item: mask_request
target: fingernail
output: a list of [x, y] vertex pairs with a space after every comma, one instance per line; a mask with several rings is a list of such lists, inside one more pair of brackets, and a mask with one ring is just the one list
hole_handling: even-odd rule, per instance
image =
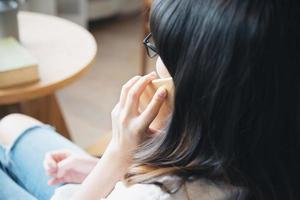
[[158, 96], [162, 98], [165, 98], [167, 94], [167, 92], [165, 88], [162, 87], [158, 89]]

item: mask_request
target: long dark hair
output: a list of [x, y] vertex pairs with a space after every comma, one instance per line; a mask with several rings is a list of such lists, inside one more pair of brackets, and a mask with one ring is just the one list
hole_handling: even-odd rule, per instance
[[147, 141], [138, 151], [135, 156], [135, 164], [127, 177], [131, 182], [150, 182], [154, 176], [172, 173], [185, 180], [201, 178], [244, 188], [247, 193], [247, 199], [268, 200], [282, 199], [289, 200], [299, 199], [300, 183], [300, 141], [299, 122], [300, 106], [300, 12], [298, 0], [156, 0], [153, 5], [151, 16], [151, 30], [160, 55], [175, 82], [175, 99], [174, 112], [166, 133]]

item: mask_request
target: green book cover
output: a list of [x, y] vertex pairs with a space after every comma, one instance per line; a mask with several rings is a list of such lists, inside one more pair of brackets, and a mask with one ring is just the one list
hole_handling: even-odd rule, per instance
[[28, 50], [23, 47], [18, 41], [11, 37], [8, 38], [0, 39], [0, 73], [6, 71], [17, 70], [21, 68], [37, 66], [37, 60], [32, 56]]

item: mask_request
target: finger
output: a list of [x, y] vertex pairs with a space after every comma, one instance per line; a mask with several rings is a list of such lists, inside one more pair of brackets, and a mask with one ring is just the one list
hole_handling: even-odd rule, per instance
[[66, 149], [62, 149], [62, 150], [53, 151], [49, 152], [49, 155], [57, 162], [59, 162], [65, 159], [71, 155], [71, 154], [70, 150]]
[[46, 170], [45, 168], [45, 171], [46, 175], [53, 177], [57, 176], [56, 175], [57, 171], [56, 169], [50, 169]]
[[127, 82], [127, 83], [122, 86], [122, 88], [120, 98], [120, 105], [122, 108], [125, 104], [128, 92], [133, 85], [142, 77], [140, 76], [136, 76], [132, 78]]
[[155, 135], [160, 133], [163, 131], [149, 127], [147, 131], [145, 131], [149, 134], [147, 135]]
[[43, 164], [45, 170], [48, 175], [51, 175], [55, 173], [57, 169], [57, 164], [55, 160], [54, 160], [50, 154], [47, 154], [45, 157]]
[[140, 121], [141, 119], [143, 128], [148, 128], [153, 121], [156, 117], [158, 115], [159, 111], [163, 104], [167, 96], [167, 91], [164, 87], [160, 87], [156, 92], [149, 104], [144, 111], [140, 116]]
[[127, 97], [125, 107], [125, 111], [127, 114], [132, 113], [137, 113], [138, 111], [138, 105], [140, 97], [142, 93], [150, 82], [156, 78], [157, 76], [155, 72], [153, 72], [149, 74], [145, 76], [144, 76], [137, 81], [132, 87], [129, 91]]
[[163, 133], [165, 133], [165, 131], [164, 130], [154, 129], [149, 127], [147, 131], [146, 130], [146, 134], [147, 132], [146, 137], [154, 137], [159, 135]]
[[111, 115], [112, 119], [116, 118], [118, 115], [120, 108], [120, 102], [116, 104], [113, 109], [111, 113]]

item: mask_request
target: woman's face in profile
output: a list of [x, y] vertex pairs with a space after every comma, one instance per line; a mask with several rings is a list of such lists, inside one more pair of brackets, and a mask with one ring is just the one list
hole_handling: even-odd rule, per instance
[[166, 67], [162, 61], [160, 57], [159, 56], [156, 62], [156, 71], [160, 79], [168, 78], [171, 77]]

